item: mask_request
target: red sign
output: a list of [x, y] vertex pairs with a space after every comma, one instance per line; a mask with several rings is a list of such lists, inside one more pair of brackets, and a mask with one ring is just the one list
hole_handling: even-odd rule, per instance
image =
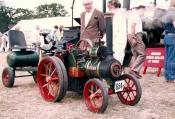
[[145, 74], [147, 69], [147, 67], [154, 67], [159, 68], [157, 75], [158, 77], [160, 74], [161, 68], [164, 67], [165, 52], [164, 48], [147, 48], [146, 51], [146, 57], [144, 62], [144, 66], [143, 64], [144, 68], [145, 66], [143, 74]]

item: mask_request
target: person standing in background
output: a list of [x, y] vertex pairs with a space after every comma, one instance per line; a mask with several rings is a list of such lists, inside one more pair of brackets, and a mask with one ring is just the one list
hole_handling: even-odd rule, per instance
[[43, 40], [40, 34], [40, 26], [38, 25], [37, 24], [35, 28], [32, 32], [32, 38], [31, 36], [33, 43], [34, 44], [35, 44], [36, 50], [39, 54], [40, 51], [40, 46], [41, 48], [44, 44], [44, 38]]
[[1, 38], [2, 44], [1, 42], [0, 52], [5, 52], [3, 51], [7, 52], [9, 49], [9, 42], [7, 33], [3, 33], [5, 34], [2, 34]]
[[125, 49], [127, 42], [127, 24], [126, 13], [125, 9], [121, 8], [121, 3], [117, 0], [110, 0], [109, 2], [108, 0], [108, 5], [110, 12], [112, 12], [114, 14], [113, 17], [113, 44], [114, 58], [116, 58], [122, 65], [123, 63], [123, 62], [125, 54]]
[[128, 22], [128, 40], [131, 46], [131, 50], [133, 55], [130, 63], [131, 64], [129, 73], [137, 77], [137, 78], [141, 78], [140, 72], [146, 56], [146, 50], [145, 45], [142, 39], [143, 37], [143, 33], [142, 35], [143, 30], [142, 25], [142, 21], [140, 17], [141, 16], [139, 16], [142, 11], [142, 9], [136, 8], [134, 9], [133, 9], [129, 11]]
[[1, 47], [3, 42], [2, 41], [2, 35], [3, 35], [0, 31], [0, 54], [3, 50]]
[[[105, 32], [105, 27], [104, 14], [100, 11], [94, 8], [93, 5], [93, 1], [91, 0], [83, 0], [83, 5], [85, 9], [85, 11], [81, 13], [81, 18], [80, 16], [81, 21], [80, 36], [80, 40], [82, 40], [89, 39], [92, 45], [96, 40], [98, 35], [99, 35], [99, 33], [102, 38]], [[82, 42], [83, 45], [81, 46], [89, 45]]]
[[110, 12], [111, 10], [112, 12], [113, 5], [112, 4], [112, 0], [110, 0], [107, 2], [107, 6]]
[[57, 31], [58, 35], [57, 33], [58, 39], [57, 38], [58, 41], [57, 42], [59, 43], [63, 36], [64, 28], [63, 24], [62, 26], [61, 24], [59, 27], [58, 33]]
[[53, 29], [46, 37], [46, 39], [48, 43], [45, 44], [49, 44], [52, 43], [52, 45], [55, 45], [58, 40], [57, 32], [58, 30], [58, 26], [56, 24]]
[[165, 64], [164, 68], [165, 70], [164, 74], [165, 76], [165, 80], [170, 83], [174, 83], [175, 81], [175, 0], [171, 0], [171, 5], [170, 7], [163, 16], [162, 19], [163, 24], [165, 31], [164, 41], [165, 51]]

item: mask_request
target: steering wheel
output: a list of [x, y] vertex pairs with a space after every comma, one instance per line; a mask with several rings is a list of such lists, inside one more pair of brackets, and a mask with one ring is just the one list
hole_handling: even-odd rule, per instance
[[92, 49], [93, 43], [90, 39], [81, 39], [83, 40], [79, 40], [76, 44], [75, 47], [81, 49], [81, 50], [90, 51], [91, 47]]

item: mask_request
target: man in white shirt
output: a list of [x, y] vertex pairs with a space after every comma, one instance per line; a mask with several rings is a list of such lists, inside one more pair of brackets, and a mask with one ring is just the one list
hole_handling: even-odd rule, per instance
[[126, 13], [125, 9], [121, 8], [121, 5], [119, 1], [117, 0], [110, 0], [109, 2], [108, 0], [108, 5], [109, 11], [113, 13], [114, 14], [113, 19], [113, 44], [114, 58], [116, 58], [122, 65], [123, 63], [123, 62], [125, 54], [125, 49], [127, 42], [127, 27], [126, 23], [127, 23], [126, 17]]
[[134, 75], [138, 78], [139, 78], [143, 77], [139, 74], [141, 69], [146, 55], [145, 46], [145, 45], [142, 40], [143, 35], [142, 34], [142, 23], [141, 19], [139, 15], [140, 15], [139, 13], [141, 12], [142, 8], [140, 9], [134, 9], [130, 11], [128, 18], [128, 40], [131, 46], [131, 50], [133, 55], [131, 61], [131, 68], [129, 72], [130, 73]]

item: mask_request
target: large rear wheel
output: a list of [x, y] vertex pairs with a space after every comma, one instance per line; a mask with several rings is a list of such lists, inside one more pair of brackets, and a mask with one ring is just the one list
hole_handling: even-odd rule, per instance
[[84, 98], [86, 105], [91, 112], [98, 113], [103, 113], [106, 109], [108, 105], [108, 93], [106, 88], [102, 81], [98, 79], [90, 79], [90, 80], [86, 82], [84, 89]]
[[2, 81], [4, 86], [9, 88], [12, 87], [13, 87], [14, 83], [15, 73], [13, 69], [14, 68], [7, 67], [3, 69], [2, 76]]
[[67, 73], [64, 65], [60, 59], [56, 57], [45, 57], [39, 64], [37, 74], [37, 81], [42, 97], [47, 101], [57, 102], [61, 101], [64, 97], [65, 96], [68, 85], [68, 82]]
[[141, 87], [139, 82], [136, 77], [133, 76], [129, 74], [123, 74], [125, 75], [121, 75], [120, 80], [124, 80], [125, 82], [124, 86], [123, 91], [117, 93], [118, 96], [120, 100], [123, 104], [129, 105], [133, 105], [137, 104], [140, 100], [142, 93]]

